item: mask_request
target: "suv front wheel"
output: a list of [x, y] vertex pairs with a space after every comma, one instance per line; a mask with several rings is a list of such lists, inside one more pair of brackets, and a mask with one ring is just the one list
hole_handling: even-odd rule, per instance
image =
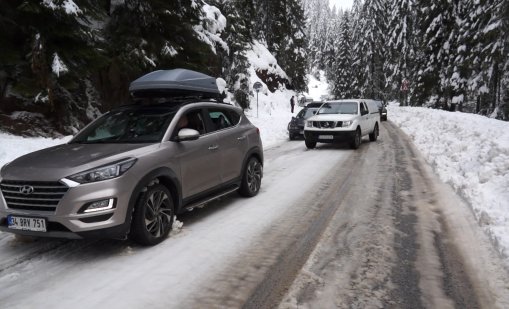
[[131, 238], [140, 244], [148, 246], [158, 244], [166, 238], [171, 230], [174, 219], [174, 205], [170, 191], [164, 186], [160, 184], [156, 184], [147, 188], [146, 192], [142, 193], [135, 207], [133, 218], [131, 233]]
[[261, 185], [262, 171], [262, 166], [259, 160], [255, 157], [251, 157], [248, 162], [243, 173], [243, 175], [239, 192], [242, 196], [251, 197], [256, 195], [259, 191]]

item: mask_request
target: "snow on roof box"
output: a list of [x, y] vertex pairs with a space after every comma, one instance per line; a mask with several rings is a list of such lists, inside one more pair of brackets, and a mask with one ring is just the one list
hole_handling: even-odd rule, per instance
[[129, 91], [134, 97], [141, 97], [155, 95], [175, 96], [192, 95], [198, 95], [212, 98], [213, 97], [217, 97], [220, 93], [216, 83], [216, 79], [203, 73], [185, 69], [175, 69], [171, 70], [160, 70], [149, 73], [135, 80], [130, 84]]

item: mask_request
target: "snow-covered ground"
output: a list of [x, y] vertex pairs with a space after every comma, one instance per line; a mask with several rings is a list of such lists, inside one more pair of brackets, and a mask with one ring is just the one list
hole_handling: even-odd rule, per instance
[[459, 195], [465, 199], [470, 206], [479, 224], [491, 238], [509, 267], [509, 122], [500, 121], [477, 115], [415, 107], [400, 107], [396, 105], [390, 105], [388, 109], [388, 119], [400, 127], [414, 142], [416, 146], [441, 180], [451, 185]]
[[[452, 186], [469, 204], [479, 224], [491, 238], [509, 267], [509, 123], [476, 115], [414, 107], [400, 107], [392, 104], [388, 109], [389, 120], [401, 127], [411, 138], [417, 147], [441, 179]], [[254, 124], [260, 128], [262, 139], [266, 149], [285, 142], [288, 138], [286, 127], [292, 115], [289, 103], [292, 92], [283, 91], [273, 94], [259, 94], [258, 114], [254, 100], [252, 109], [247, 111], [248, 116]], [[26, 138], [0, 133], [0, 166], [24, 154], [39, 149], [66, 142], [70, 137], [59, 139], [37, 138]], [[296, 108], [294, 116], [300, 108]]]

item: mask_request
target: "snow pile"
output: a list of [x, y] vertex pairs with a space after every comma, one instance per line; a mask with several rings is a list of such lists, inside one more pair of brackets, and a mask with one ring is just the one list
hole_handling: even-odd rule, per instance
[[323, 99], [321, 98], [328, 96], [329, 94], [328, 84], [326, 80], [325, 73], [324, 71], [319, 71], [319, 79], [312, 75], [308, 75], [308, 92], [304, 94], [308, 97], [312, 98], [315, 101], [319, 101]]
[[[296, 107], [293, 114], [291, 113], [290, 102], [291, 97], [298, 95], [293, 91], [283, 89], [279, 89], [272, 93], [264, 82], [257, 76], [256, 71], [266, 71], [270, 74], [276, 75], [282, 78], [288, 78], [286, 74], [278, 64], [274, 57], [263, 44], [255, 40], [252, 50], [248, 51], [246, 55], [251, 65], [250, 69], [251, 83], [250, 85], [253, 96], [251, 97], [250, 108], [244, 111], [254, 125], [260, 128], [260, 132], [264, 147], [268, 147], [288, 138], [287, 125], [290, 121], [292, 116], [296, 115], [299, 109]], [[258, 93], [251, 87], [255, 82], [260, 82], [263, 86]]]
[[61, 9], [65, 10], [66, 14], [71, 15], [77, 15], [82, 13], [81, 9], [77, 6], [75, 2], [71, 0], [66, 0], [62, 3], [61, 4], [57, 4], [55, 0], [43, 0], [42, 4], [46, 7], [51, 9], [54, 10]]
[[194, 26], [193, 28], [198, 35], [199, 39], [210, 46], [211, 50], [216, 54], [216, 44], [220, 46], [224, 50], [228, 52], [229, 50], [228, 45], [222, 40], [220, 36], [222, 32], [226, 27], [226, 18], [217, 7], [206, 4], [202, 7], [203, 15], [200, 17], [202, 21], [201, 25]]
[[509, 123], [477, 115], [414, 107], [399, 107], [390, 105], [388, 109], [389, 119], [400, 127], [411, 139], [442, 180], [452, 186], [470, 205], [481, 227], [491, 236], [502, 255], [509, 258]]
[[279, 65], [276, 59], [268, 50], [266, 46], [257, 41], [252, 44], [252, 50], [248, 51], [246, 55], [251, 65], [251, 81], [253, 85], [257, 81], [255, 71], [262, 71], [266, 70], [268, 74], [272, 74], [280, 76], [282, 78], [289, 79], [287, 75]]
[[22, 155], [38, 150], [60, 144], [66, 143], [72, 137], [67, 137], [60, 139], [42, 138], [26, 138], [5, 133], [0, 131], [0, 167]]
[[59, 77], [61, 73], [65, 73], [68, 72], [68, 68], [60, 58], [57, 53], [54, 53], [53, 55], [52, 68], [52, 72]]

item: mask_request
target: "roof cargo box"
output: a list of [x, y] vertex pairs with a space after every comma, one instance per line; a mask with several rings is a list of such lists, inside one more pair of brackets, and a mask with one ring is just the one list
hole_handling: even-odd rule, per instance
[[135, 80], [130, 84], [129, 91], [134, 97], [142, 97], [165, 96], [173, 97], [177, 96], [198, 96], [208, 98], [217, 98], [220, 94], [216, 83], [216, 79], [203, 73], [185, 69], [174, 69], [172, 70], [160, 70], [149, 73]]

